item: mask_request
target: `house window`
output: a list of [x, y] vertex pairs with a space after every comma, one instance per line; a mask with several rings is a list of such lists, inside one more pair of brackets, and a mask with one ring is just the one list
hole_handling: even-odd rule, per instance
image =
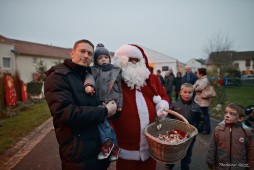
[[234, 68], [239, 69], [239, 63], [234, 63]]
[[37, 64], [37, 58], [33, 58], [33, 64]]
[[3, 68], [11, 68], [11, 59], [9, 58], [3, 57]]
[[252, 60], [248, 59], [246, 61], [246, 67], [250, 67], [251, 63], [251, 61]]
[[167, 66], [162, 66], [162, 71], [168, 71], [169, 67]]

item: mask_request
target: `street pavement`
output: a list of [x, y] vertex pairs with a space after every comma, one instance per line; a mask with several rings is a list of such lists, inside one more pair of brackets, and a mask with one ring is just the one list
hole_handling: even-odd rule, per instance
[[[19, 146], [20, 149], [11, 157], [7, 159], [0, 169], [5, 170], [13, 169], [14, 170], [61, 170], [61, 163], [58, 152], [58, 144], [56, 140], [55, 134], [52, 123], [52, 118], [51, 118], [38, 128], [40, 129], [35, 132], [34, 131], [32, 136], [31, 133], [29, 137], [24, 137], [29, 139], [23, 139], [23, 146]], [[208, 142], [210, 138], [210, 135], [206, 135], [198, 134], [196, 140], [194, 147], [191, 165], [191, 169], [196, 170], [204, 170], [208, 169], [208, 168], [205, 162], [205, 158], [207, 153], [207, 148]], [[166, 169], [164, 164], [158, 162], [157, 166], [157, 170], [162, 170]], [[218, 123], [218, 121], [212, 119], [211, 122], [212, 130]], [[107, 169], [111, 170], [115, 170], [115, 162]], [[174, 170], [180, 170], [180, 163], [177, 163]]]

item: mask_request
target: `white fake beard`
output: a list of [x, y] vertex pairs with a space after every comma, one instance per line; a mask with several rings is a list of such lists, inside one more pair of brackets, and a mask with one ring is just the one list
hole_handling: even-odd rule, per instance
[[149, 78], [150, 73], [149, 69], [146, 67], [144, 59], [141, 59], [140, 61], [135, 64], [128, 62], [126, 66], [122, 68], [122, 77], [125, 82], [129, 88], [134, 89], [135, 86], [137, 90], [138, 89], [139, 89], [145, 85], [147, 85], [146, 84], [145, 80]]

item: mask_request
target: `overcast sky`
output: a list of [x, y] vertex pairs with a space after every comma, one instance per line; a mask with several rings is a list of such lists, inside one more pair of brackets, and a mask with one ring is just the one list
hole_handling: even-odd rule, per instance
[[233, 43], [233, 50], [240, 51], [254, 51], [254, 0], [128, 0], [124, 1], [116, 0], [0, 0], [0, 34], [8, 38], [16, 39], [44, 44], [51, 44], [55, 46], [71, 48], [75, 41], [81, 39], [88, 39], [95, 44], [102, 42], [110, 51], [114, 51], [123, 44], [135, 43], [175, 58], [182, 62], [185, 62], [192, 58], [205, 58], [204, 51], [206, 45], [211, 38], [219, 32], [228, 36]]

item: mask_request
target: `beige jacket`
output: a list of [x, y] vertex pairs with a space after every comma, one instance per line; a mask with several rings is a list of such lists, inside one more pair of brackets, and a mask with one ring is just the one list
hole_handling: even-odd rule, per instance
[[204, 90], [207, 85], [209, 85], [209, 80], [208, 80], [206, 75], [201, 77], [195, 82], [196, 83], [192, 86], [194, 86], [195, 92], [195, 96], [194, 101], [201, 107], [209, 107], [210, 105], [210, 99], [205, 99], [201, 97], [201, 94], [203, 90]]

